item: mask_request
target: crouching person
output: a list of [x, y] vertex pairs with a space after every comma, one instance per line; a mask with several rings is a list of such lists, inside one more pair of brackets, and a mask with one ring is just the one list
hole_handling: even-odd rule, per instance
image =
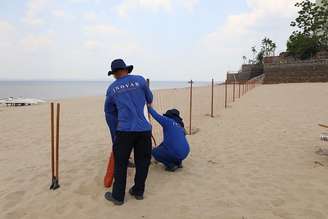
[[185, 135], [186, 134], [183, 121], [179, 114], [180, 114], [178, 110], [174, 109], [168, 110], [163, 116], [158, 114], [152, 107], [149, 107], [149, 112], [152, 116], [163, 128], [163, 133], [164, 139], [162, 143], [157, 147], [152, 150], [152, 154], [155, 160], [165, 165], [167, 171], [173, 172], [179, 168], [182, 168], [182, 162], [188, 155], [190, 151], [189, 145]]

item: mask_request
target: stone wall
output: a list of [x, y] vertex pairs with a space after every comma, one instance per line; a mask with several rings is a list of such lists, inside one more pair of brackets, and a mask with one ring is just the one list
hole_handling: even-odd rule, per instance
[[242, 80], [248, 80], [252, 78], [254, 78], [258, 76], [263, 74], [263, 65], [255, 64], [250, 64], [246, 65], [242, 65], [242, 71], [240, 75], [239, 74], [239, 79]]
[[251, 64], [246, 64], [242, 65], [242, 70], [237, 73], [228, 73], [227, 76], [227, 81], [230, 83], [234, 82], [235, 80], [238, 81], [246, 81], [256, 77], [263, 74], [263, 65]]
[[316, 60], [297, 62], [293, 63], [277, 64], [264, 64], [264, 73], [265, 75], [263, 83], [265, 84], [288, 83], [316, 82], [328, 82], [328, 58], [323, 60]]
[[328, 51], [321, 51], [316, 54], [316, 56], [311, 59], [307, 60], [299, 60], [294, 58], [290, 56], [286, 53], [282, 53], [278, 56], [265, 57], [263, 61], [265, 63], [262, 65], [252, 64], [248, 64], [242, 65], [242, 69], [237, 73], [232, 73], [228, 74], [227, 78], [228, 82], [239, 81], [245, 81], [250, 80], [264, 74], [263, 83], [267, 84], [286, 83], [292, 83], [315, 82], [328, 82]]
[[231, 72], [227, 73], [227, 81], [228, 83], [232, 83], [237, 80], [238, 80], [239, 74], [240, 73], [234, 73]]

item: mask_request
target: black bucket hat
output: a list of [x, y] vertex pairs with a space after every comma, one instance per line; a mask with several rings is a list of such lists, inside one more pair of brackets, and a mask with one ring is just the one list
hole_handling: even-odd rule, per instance
[[174, 120], [179, 124], [180, 124], [181, 127], [184, 127], [183, 119], [180, 116], [180, 112], [176, 109], [171, 109], [169, 110], [164, 114], [163, 115], [170, 118]]
[[114, 59], [116, 60], [112, 61], [111, 66], [111, 71], [108, 72], [108, 76], [109, 76], [115, 73], [116, 71], [125, 69], [129, 71], [127, 72], [130, 73], [133, 71], [133, 65], [126, 65], [124, 61], [121, 59]]

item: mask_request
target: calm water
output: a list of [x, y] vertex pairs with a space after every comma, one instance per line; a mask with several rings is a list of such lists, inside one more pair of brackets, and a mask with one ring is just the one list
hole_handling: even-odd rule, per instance
[[[0, 98], [11, 97], [24, 97], [28, 98], [49, 99], [57, 99], [77, 97], [90, 96], [103, 96], [105, 93], [108, 86], [111, 82], [103, 81], [0, 81]], [[160, 89], [179, 88], [187, 87], [190, 85], [186, 82], [168, 82], [152, 81], [151, 84], [151, 89], [156, 90]], [[195, 82], [195, 86], [205, 86], [209, 84], [208, 82]]]

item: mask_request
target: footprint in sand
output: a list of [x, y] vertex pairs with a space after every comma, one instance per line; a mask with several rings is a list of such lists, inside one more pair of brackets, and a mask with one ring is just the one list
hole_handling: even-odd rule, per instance
[[285, 201], [282, 199], [274, 199], [276, 200], [272, 200], [271, 203], [273, 206], [278, 207], [279, 207], [285, 204]]
[[311, 209], [301, 209], [300, 212], [299, 217], [304, 216], [305, 218], [318, 219], [325, 219], [327, 218], [325, 214], [319, 211]]
[[22, 200], [24, 195], [25, 195], [25, 191], [14, 191], [16, 192], [12, 192], [8, 194], [4, 197], [4, 200], [6, 200], [6, 205], [4, 207], [5, 209], [9, 209], [15, 206]]
[[97, 197], [100, 192], [101, 194], [103, 187], [102, 180], [100, 176], [95, 176], [92, 182], [88, 181], [88, 182], [81, 183], [75, 191], [75, 193], [82, 195], [88, 195], [92, 197], [93, 198]]
[[215, 206], [222, 208], [234, 208], [239, 206], [238, 202], [235, 202], [231, 200], [216, 200], [215, 202]]
[[5, 218], [8, 219], [12, 219], [23, 218], [26, 214], [25, 210], [21, 209], [16, 209], [16, 210], [9, 212], [5, 215]]
[[82, 183], [77, 187], [79, 188], [75, 190], [75, 193], [82, 195], [92, 195], [93, 193], [93, 191], [92, 191], [94, 187], [94, 185], [89, 183]]
[[84, 205], [85, 206], [83, 202], [79, 201], [73, 204], [79, 209], [83, 209]]
[[273, 212], [272, 210], [273, 215], [283, 219], [287, 219], [296, 218], [289, 212], [288, 211], [288, 210], [277, 208], [278, 209], [273, 209]]

